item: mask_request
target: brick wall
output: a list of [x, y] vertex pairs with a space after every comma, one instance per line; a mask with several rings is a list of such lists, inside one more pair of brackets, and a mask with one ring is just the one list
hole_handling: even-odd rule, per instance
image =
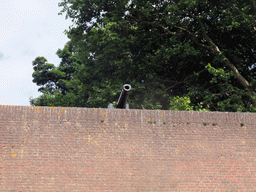
[[256, 113], [196, 112], [159, 111], [149, 110], [96, 109], [82, 108], [39, 107], [19, 106], [0, 106], [0, 191], [58, 191], [62, 192], [77, 191], [107, 192], [124, 191], [153, 192], [164, 191], [168, 192], [173, 191], [256, 191]]

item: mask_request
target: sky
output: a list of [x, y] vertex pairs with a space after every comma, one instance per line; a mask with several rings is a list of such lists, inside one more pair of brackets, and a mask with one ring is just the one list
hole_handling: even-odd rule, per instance
[[62, 10], [57, 4], [62, 1], [60, 0], [0, 0], [1, 5], [0, 20], [0, 101], [0, 105], [15, 105], [30, 106], [29, 98], [35, 98], [42, 94], [38, 92], [39, 86], [32, 82], [32, 76], [33, 70], [32, 61], [39, 56], [44, 56], [48, 61], [58, 67], [60, 60], [56, 54], [57, 50], [63, 48], [68, 39], [64, 32], [73, 23], [69, 20], [65, 20], [65, 15], [57, 15]]

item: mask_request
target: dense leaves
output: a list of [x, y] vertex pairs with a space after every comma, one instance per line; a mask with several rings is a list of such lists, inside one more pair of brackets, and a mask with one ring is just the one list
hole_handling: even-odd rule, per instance
[[62, 13], [73, 20], [74, 24], [67, 33], [71, 40], [73, 51], [67, 50], [71, 43], [57, 53], [62, 59], [60, 66], [56, 69], [42, 58], [37, 58], [34, 62], [38, 67], [33, 74], [34, 80], [38, 85], [42, 85], [48, 90], [41, 97], [42, 104], [38, 99], [31, 100], [33, 105], [56, 105], [92, 107], [104, 107], [117, 100], [119, 91], [124, 83], [130, 83], [133, 88], [129, 98], [130, 108], [165, 109], [191, 110], [236, 111], [256, 111], [255, 90], [256, 83], [254, 75], [255, 71], [256, 53], [256, 5], [254, 0], [241, 1], [235, 0], [203, 0], [113, 0], [63, 0], [59, 5], [63, 8]]

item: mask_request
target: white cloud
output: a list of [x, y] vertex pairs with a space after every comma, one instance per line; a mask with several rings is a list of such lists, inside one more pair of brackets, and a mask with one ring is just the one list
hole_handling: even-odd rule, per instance
[[33, 71], [32, 66], [32, 61], [38, 56], [44, 56], [51, 63], [58, 65], [59, 61], [60, 61], [56, 54], [57, 48], [63, 48], [68, 39], [63, 32], [72, 22], [65, 20], [64, 16], [57, 15], [61, 9], [57, 4], [62, 0], [9, 0], [5, 2], [1, 2], [0, 23], [0, 67], [2, 75], [0, 77], [1, 86], [0, 87], [1, 94], [0, 99], [0, 104], [17, 105], [29, 105], [29, 96], [36, 97], [41, 93], [37, 91], [39, 87], [32, 82], [32, 75]]
[[1, 40], [0, 44], [7, 40], [14, 35], [21, 30], [28, 21], [38, 16], [43, 15], [45, 14], [46, 10], [45, 6], [38, 1], [36, 0], [9, 0], [5, 2], [6, 3], [1, 2], [1, 11], [0, 15], [1, 19], [0, 26], [1, 24], [0, 32], [1, 36]]

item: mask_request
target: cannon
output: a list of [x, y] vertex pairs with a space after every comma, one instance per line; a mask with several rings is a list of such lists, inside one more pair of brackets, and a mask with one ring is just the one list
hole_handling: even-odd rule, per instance
[[126, 103], [128, 96], [129, 92], [131, 89], [131, 85], [129, 84], [124, 84], [122, 88], [122, 90], [116, 105], [116, 108], [120, 108], [124, 109], [128, 107], [126, 107]]

